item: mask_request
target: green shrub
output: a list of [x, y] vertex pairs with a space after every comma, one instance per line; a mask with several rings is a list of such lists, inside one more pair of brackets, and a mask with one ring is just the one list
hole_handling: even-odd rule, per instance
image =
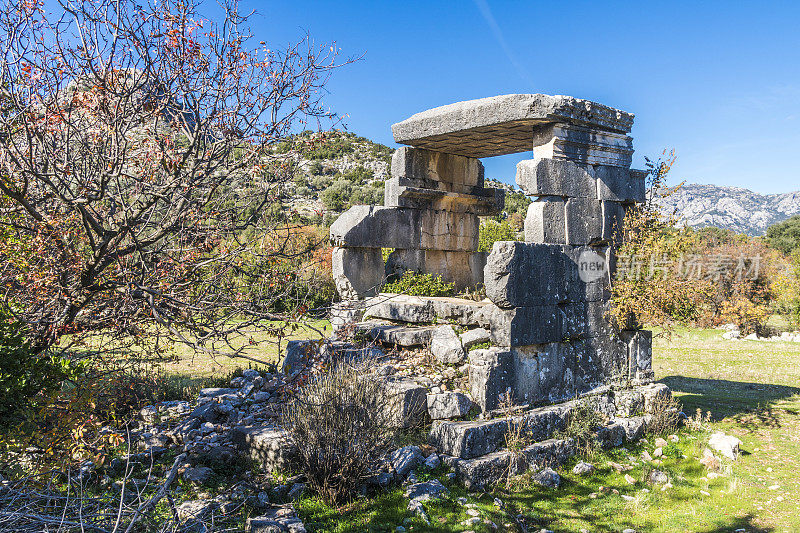
[[507, 219], [500, 222], [490, 219], [481, 221], [479, 235], [479, 251], [486, 252], [490, 252], [494, 243], [498, 241], [514, 241], [518, 240], [518, 232]]
[[455, 293], [455, 284], [445, 282], [440, 275], [426, 274], [416, 273], [412, 271], [407, 271], [397, 280], [386, 284], [383, 288], [384, 292], [403, 294], [418, 296], [453, 296]]
[[63, 380], [74, 375], [78, 369], [63, 359], [44, 354], [38, 355], [33, 353], [25, 337], [25, 328], [6, 313], [0, 313], [0, 421], [6, 421], [23, 413], [36, 405], [36, 401], [39, 396], [58, 389]]
[[343, 211], [349, 204], [350, 198], [353, 193], [353, 185], [349, 181], [343, 180], [337, 180], [321, 193], [320, 198], [327, 209], [333, 211]]
[[766, 234], [766, 239], [770, 246], [779, 250], [788, 255], [795, 250], [800, 249], [800, 215], [796, 215], [784, 221], [773, 225], [768, 228]]

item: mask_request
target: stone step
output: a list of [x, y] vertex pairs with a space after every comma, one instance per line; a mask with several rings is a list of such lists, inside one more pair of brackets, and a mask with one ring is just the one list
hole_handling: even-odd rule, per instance
[[566, 427], [568, 417], [577, 402], [573, 401], [560, 404], [533, 409], [515, 416], [497, 418], [484, 421], [451, 422], [441, 421], [434, 423], [429, 434], [429, 441], [442, 453], [464, 459], [471, 459], [498, 451], [506, 445], [506, 435], [510, 429], [522, 426], [521, 434], [530, 441], [541, 441], [549, 438], [557, 431]]
[[404, 347], [425, 346], [430, 344], [432, 334], [437, 326], [410, 326], [393, 324], [377, 321], [369, 321], [356, 324], [356, 330], [361, 331], [368, 335], [371, 339], [377, 342]]
[[[521, 449], [512, 451], [505, 448], [473, 458], [456, 458], [450, 462], [457, 473], [459, 478], [468, 490], [484, 490], [506, 477], [521, 474], [529, 470], [537, 471], [543, 468], [559, 466], [577, 452], [572, 438], [563, 439], [549, 438], [528, 445]], [[619, 447], [627, 442], [635, 442], [642, 438], [649, 422], [651, 415], [611, 419], [608, 424], [600, 428], [597, 433], [597, 439], [603, 448]]]
[[463, 459], [455, 461], [455, 470], [460, 480], [468, 490], [483, 490], [487, 489], [507, 476], [519, 475], [529, 470], [539, 470], [546, 467], [556, 467], [567, 461], [576, 451], [572, 439], [549, 439], [529, 445], [518, 451], [502, 450], [471, 459]]
[[459, 298], [447, 297], [424, 297], [382, 293], [379, 295], [368, 299], [365, 303], [365, 317], [375, 318], [415, 324], [432, 324], [438, 320], [445, 321], [454, 321], [460, 325], [468, 326], [477, 325], [477, 315], [480, 310], [492, 302], [486, 301], [477, 301]]

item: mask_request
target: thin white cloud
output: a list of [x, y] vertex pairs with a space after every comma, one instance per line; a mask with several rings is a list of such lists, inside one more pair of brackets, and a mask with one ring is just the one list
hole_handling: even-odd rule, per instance
[[510, 62], [516, 70], [519, 76], [531, 86], [531, 88], [535, 87], [535, 83], [529, 73], [517, 59], [505, 39], [502, 31], [493, 15], [489, 6], [486, 0], [473, 0], [479, 11], [491, 30], [496, 40]]

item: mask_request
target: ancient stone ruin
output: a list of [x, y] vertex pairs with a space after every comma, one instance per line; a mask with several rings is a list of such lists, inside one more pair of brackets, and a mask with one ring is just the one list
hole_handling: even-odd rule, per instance
[[[457, 103], [424, 111], [392, 126], [395, 142], [407, 145], [394, 153], [383, 206], [354, 206], [331, 226], [334, 277], [342, 302], [332, 311], [334, 327], [352, 324], [381, 342], [403, 346], [429, 346], [440, 362], [460, 364], [468, 358], [470, 396], [483, 412], [495, 410], [508, 390], [517, 404], [533, 406], [563, 401], [614, 383], [642, 384], [651, 381], [651, 333], [643, 330], [616, 330], [607, 319], [616, 240], [627, 207], [645, 200], [644, 172], [631, 170], [633, 115], [590, 101], [564, 96], [513, 94]], [[481, 158], [532, 151], [533, 158], [517, 164], [516, 182], [525, 193], [535, 198], [525, 219], [525, 242], [496, 242], [490, 254], [478, 252], [479, 216], [498, 214], [504, 207], [504, 191], [485, 187]], [[460, 289], [484, 284], [486, 300], [406, 296], [380, 293], [386, 278], [407, 270], [437, 274]], [[481, 343], [484, 348], [468, 350]]]

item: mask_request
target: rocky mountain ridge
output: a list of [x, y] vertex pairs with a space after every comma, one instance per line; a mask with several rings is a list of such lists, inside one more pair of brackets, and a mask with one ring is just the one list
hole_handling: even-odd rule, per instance
[[699, 184], [685, 184], [669, 196], [659, 198], [657, 202], [665, 213], [676, 215], [680, 222], [696, 228], [714, 226], [753, 236], [764, 235], [768, 227], [800, 213], [800, 191], [778, 194], [763, 195], [744, 188]]

